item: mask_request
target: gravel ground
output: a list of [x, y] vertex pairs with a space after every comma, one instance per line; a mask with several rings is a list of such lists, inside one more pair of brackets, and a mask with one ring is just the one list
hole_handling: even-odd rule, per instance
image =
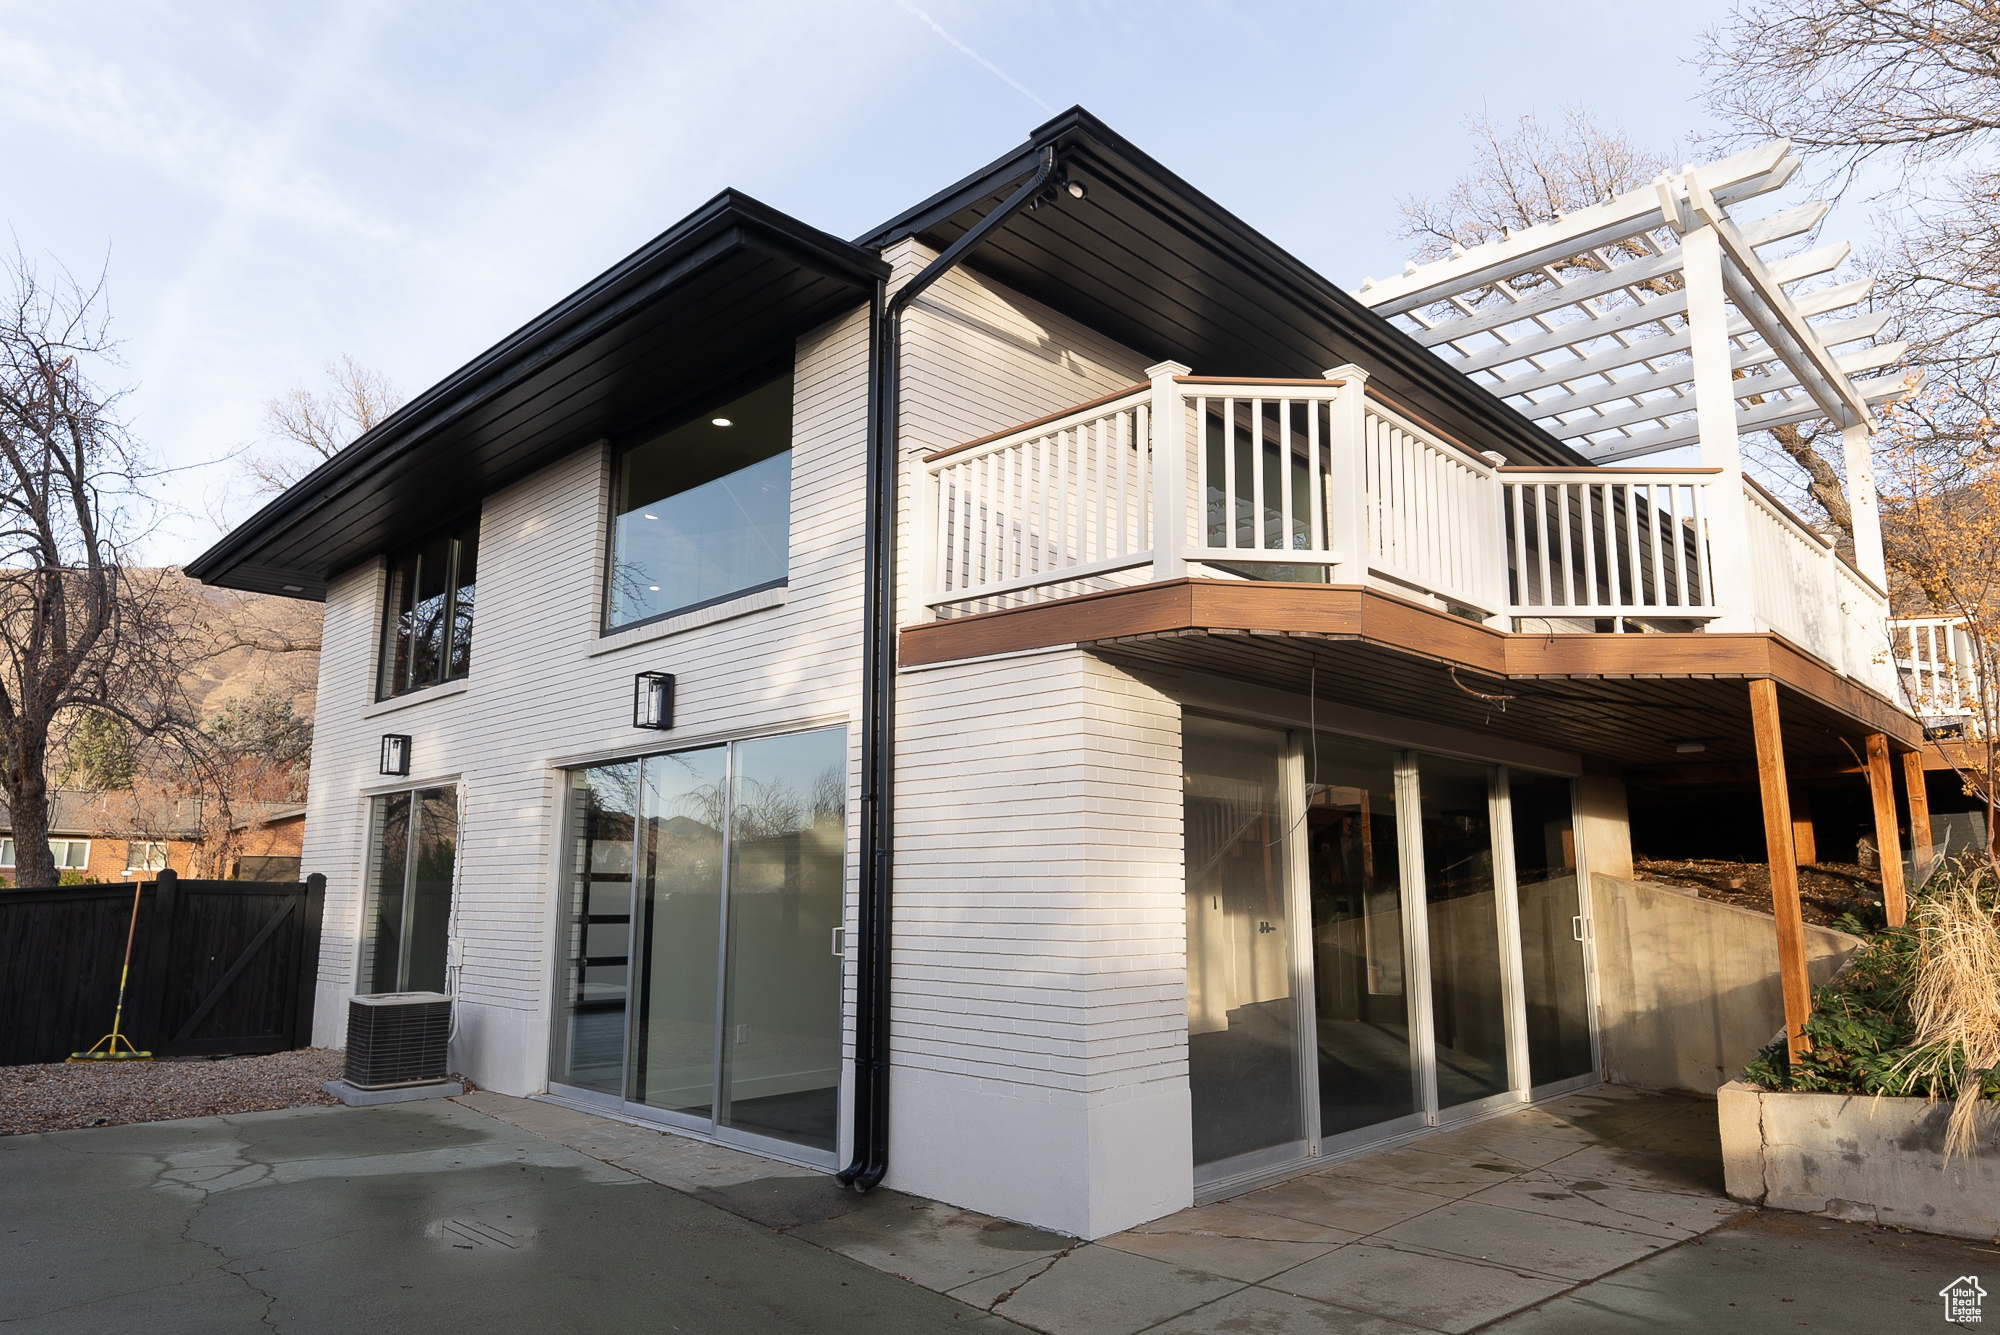
[[333, 1050], [303, 1049], [270, 1055], [229, 1058], [93, 1064], [56, 1064], [0, 1067], [0, 1134], [15, 1134], [339, 1103], [321, 1089], [322, 1083], [342, 1075], [343, 1054]]

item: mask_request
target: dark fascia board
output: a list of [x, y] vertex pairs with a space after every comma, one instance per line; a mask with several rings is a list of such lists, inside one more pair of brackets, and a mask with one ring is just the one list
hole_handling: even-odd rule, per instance
[[[276, 498], [185, 567], [185, 574], [206, 583], [236, 585], [231, 574], [259, 569], [258, 549], [276, 533], [306, 521], [333, 498], [362, 485], [391, 462], [423, 448], [431, 438], [485, 402], [649, 304], [655, 298], [737, 251], [752, 250], [852, 286], [864, 297], [892, 272], [879, 255], [812, 227], [733, 189], [721, 192], [662, 234], [411, 401]], [[309, 572], [287, 572], [306, 598], [324, 598], [324, 582]], [[268, 577], [254, 582], [269, 591]]]
[[[876, 252], [906, 237], [922, 236], [991, 200], [1034, 167], [1042, 150], [1051, 145], [1096, 181], [1115, 185], [1156, 214], [1163, 228], [1217, 254], [1294, 300], [1305, 313], [1360, 349], [1376, 371], [1388, 370], [1476, 423], [1505, 453], [1523, 463], [1579, 465], [1589, 461], [1477, 382], [1456, 371], [1404, 331], [1369, 308], [1132, 144], [1079, 105], [1038, 127], [1025, 144], [856, 240]], [[1232, 368], [1197, 368], [1205, 373], [1228, 374]], [[1326, 368], [1304, 368], [1299, 375]]]

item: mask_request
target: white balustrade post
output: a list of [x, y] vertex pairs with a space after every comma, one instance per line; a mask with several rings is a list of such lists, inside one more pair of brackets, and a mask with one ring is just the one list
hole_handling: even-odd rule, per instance
[[1886, 564], [1883, 552], [1876, 483], [1872, 455], [1872, 438], [1870, 426], [1866, 423], [1843, 428], [1842, 439], [1846, 477], [1846, 488], [1853, 528], [1857, 568], [1880, 587], [1887, 588]]
[[1153, 517], [1153, 580], [1160, 581], [1181, 578], [1187, 573], [1182, 551], [1187, 542], [1188, 457], [1184, 405], [1174, 377], [1192, 373], [1189, 367], [1169, 360], [1146, 369], [1151, 386], [1150, 412], [1152, 445]]
[[1755, 631], [1758, 627], [1755, 609], [1755, 577], [1751, 566], [1748, 537], [1748, 500], [1744, 492], [1728, 329], [1729, 316], [1722, 275], [1720, 238], [1711, 226], [1691, 228], [1681, 238], [1699, 440], [1703, 465], [1721, 470], [1710, 491], [1707, 540], [1715, 588], [1709, 591], [1709, 600], [1721, 606], [1723, 612], [1708, 628], [1717, 631]]
[[1358, 365], [1345, 364], [1323, 371], [1325, 379], [1343, 382], [1337, 399], [1331, 404], [1328, 446], [1329, 478], [1325, 498], [1329, 545], [1338, 553], [1338, 581], [1358, 585], [1366, 583], [1368, 563], [1365, 384], [1369, 373]]

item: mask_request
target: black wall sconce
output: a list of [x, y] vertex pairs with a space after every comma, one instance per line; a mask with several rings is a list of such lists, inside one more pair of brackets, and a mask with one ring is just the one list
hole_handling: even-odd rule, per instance
[[386, 734], [381, 737], [380, 774], [406, 777], [410, 772], [411, 736], [398, 734]]
[[667, 731], [673, 727], [675, 677], [671, 674], [659, 672], [642, 672], [635, 676], [633, 725], [637, 728]]

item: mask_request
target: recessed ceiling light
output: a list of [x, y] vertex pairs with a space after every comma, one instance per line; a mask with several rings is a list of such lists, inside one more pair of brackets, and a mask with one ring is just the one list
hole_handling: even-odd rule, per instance
[[649, 586], [649, 591], [656, 592], [660, 591], [660, 586]]
[[1684, 740], [1674, 743], [1674, 748], [1677, 753], [1684, 754], [1692, 754], [1705, 752], [1706, 747], [1705, 742], [1698, 740]]
[[648, 520], [656, 520], [657, 516], [649, 513], [642, 516]]
[[733, 424], [731, 419], [723, 417], [717, 417], [712, 420], [712, 425], [719, 427], [728, 427]]
[[288, 593], [297, 593], [303, 591], [303, 586], [294, 584], [286, 584], [281, 586], [282, 591]]
[[1085, 199], [1087, 192], [1085, 185], [1079, 181], [1072, 181], [1067, 184], [1067, 191], [1074, 198], [1080, 200]]

